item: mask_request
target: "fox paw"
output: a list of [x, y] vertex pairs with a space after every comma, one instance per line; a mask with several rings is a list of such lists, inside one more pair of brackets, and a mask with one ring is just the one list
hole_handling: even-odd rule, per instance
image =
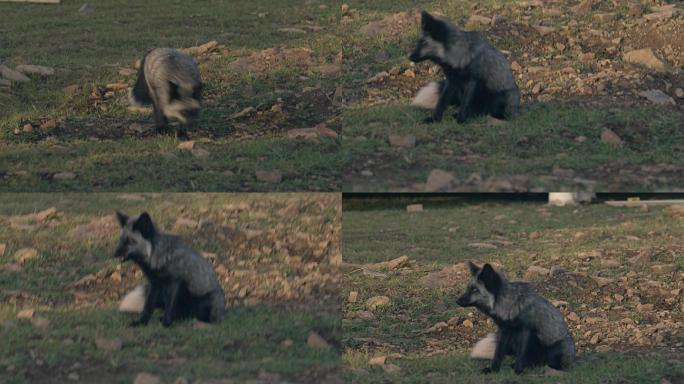
[[164, 327], [168, 327], [171, 326], [172, 322], [172, 320], [170, 319], [164, 318], [166, 317], [161, 317], [160, 320], [162, 324]]

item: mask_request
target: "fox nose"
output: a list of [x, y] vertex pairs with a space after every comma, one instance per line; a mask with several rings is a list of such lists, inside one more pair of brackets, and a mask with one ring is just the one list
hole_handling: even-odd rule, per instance
[[468, 303], [468, 301], [463, 297], [459, 297], [456, 302], [459, 306], [466, 306]]
[[409, 59], [413, 62], [417, 62], [418, 60], [418, 55], [414, 52], [410, 54]]

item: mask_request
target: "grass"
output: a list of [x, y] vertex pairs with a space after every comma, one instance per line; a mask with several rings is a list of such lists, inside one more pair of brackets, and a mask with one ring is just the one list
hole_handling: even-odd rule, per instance
[[[364, 383], [444, 383], [457, 381], [467, 383], [588, 383], [605, 382], [646, 383], [677, 382], [684, 378], [684, 366], [681, 360], [681, 332], [676, 325], [684, 319], [680, 298], [669, 293], [662, 297], [649, 288], [639, 288], [644, 281], [654, 281], [665, 291], [682, 286], [682, 260], [676, 256], [684, 247], [680, 239], [684, 229], [681, 219], [657, 208], [645, 212], [638, 209], [616, 208], [600, 204], [566, 208], [551, 208], [538, 201], [509, 201], [459, 195], [455, 197], [400, 197], [397, 204], [372, 198], [365, 204], [361, 198], [345, 201], [343, 251], [345, 263], [341, 296], [346, 299], [352, 291], [358, 292], [358, 301], [344, 303], [343, 333], [345, 378], [350, 381]], [[478, 373], [487, 363], [470, 360], [466, 354], [476, 341], [496, 327], [475, 309], [458, 307], [454, 302], [465, 286], [469, 273], [452, 266], [468, 260], [480, 263], [491, 262], [501, 266], [511, 280], [528, 280], [543, 297], [569, 302], [562, 311], [574, 336], [580, 354], [577, 369], [548, 378], [544, 369], [535, 369], [517, 378], [506, 364], [500, 373], [488, 377]], [[662, 344], [638, 342], [633, 329], [616, 325], [620, 322], [633, 321], [638, 332], [648, 333], [647, 329], [664, 321], [671, 325], [671, 333]], [[524, 278], [530, 264], [544, 267], [561, 266], [572, 273], [555, 277]], [[369, 311], [365, 300], [378, 295], [390, 297], [390, 304], [374, 310], [370, 319], [358, 318], [359, 311]], [[654, 309], [646, 312], [632, 299], [618, 303], [612, 297], [631, 290], [640, 291], [641, 303], [653, 303]], [[369, 359], [381, 355], [402, 369], [398, 374], [387, 373], [378, 366], [369, 365]], [[388, 270], [375, 264], [394, 259], [402, 255], [408, 256], [409, 264], [403, 268]], [[679, 272], [660, 274], [651, 272], [650, 265], [674, 263]], [[597, 345], [590, 340], [595, 334], [600, 336], [598, 346], [613, 336], [609, 351], [596, 351]], [[404, 210], [404, 203], [424, 203], [424, 212], [409, 213]], [[593, 280], [596, 276], [614, 279], [621, 283], [598, 287]], [[651, 259], [646, 265], [634, 265], [629, 259], [646, 253]], [[425, 331], [441, 322], [448, 324], [442, 331]], [[567, 320], [569, 312], [577, 312], [580, 322]], [[657, 315], [658, 311], [668, 311], [667, 321]], [[618, 261], [616, 267], [607, 267], [606, 260]]]
[[[138, 191], [277, 190], [340, 190], [339, 140], [323, 138], [317, 141], [284, 139], [283, 134], [287, 129], [312, 127], [325, 122], [335, 130], [335, 109], [330, 100], [337, 79], [313, 71], [308, 67], [332, 62], [341, 49], [338, 37], [342, 30], [336, 21], [338, 4], [327, 0], [308, 7], [292, 1], [275, 3], [261, 0], [237, 4], [222, 0], [211, 0], [201, 3], [155, 1], [135, 3], [125, 1], [89, 2], [95, 11], [89, 15], [78, 12], [80, 4], [41, 5], [29, 4], [2, 4], [3, 13], [12, 15], [0, 29], [0, 57], [6, 65], [32, 64], [45, 65], [55, 69], [55, 75], [12, 86], [12, 95], [0, 94], [0, 176], [3, 191], [48, 190]], [[207, 158], [178, 154], [172, 138], [150, 134], [136, 134], [126, 129], [135, 122], [150, 128], [151, 115], [128, 113], [125, 91], [118, 92], [111, 99], [92, 101], [90, 91], [113, 82], [133, 83], [134, 78], [119, 75], [119, 67], [128, 67], [148, 49], [160, 46], [191, 47], [214, 39], [227, 48], [211, 61], [200, 57], [200, 65], [205, 86], [204, 107], [198, 130], [190, 133], [210, 153]], [[309, 64], [298, 66], [286, 61], [262, 72], [236, 72], [230, 65], [237, 59], [270, 47], [305, 48], [311, 51]], [[254, 171], [263, 169], [283, 173], [282, 182], [273, 184], [256, 180]], [[255, 114], [235, 120], [229, 116], [248, 107], [256, 108]], [[73, 172], [78, 176], [65, 183], [52, 177], [59, 172]], [[41, 122], [54, 117], [58, 122], [58, 128], [38, 128]], [[307, 33], [285, 33], [278, 29], [295, 27]], [[26, 122], [35, 125], [33, 132], [22, 132]], [[81, 89], [71, 93], [63, 89], [72, 84]], [[282, 112], [271, 112], [272, 105], [280, 105]]]
[[[347, 37], [346, 46], [350, 46], [344, 77], [350, 100], [341, 114], [343, 131], [342, 150], [345, 155], [343, 190], [353, 192], [422, 191], [432, 169], [446, 170], [456, 179], [445, 191], [531, 191], [566, 190], [651, 191], [676, 189], [681, 183], [682, 154], [681, 110], [671, 107], [658, 107], [638, 99], [631, 88], [609, 90], [605, 94], [586, 96], [575, 93], [562, 75], [543, 80], [544, 86], [565, 89], [564, 95], [536, 95], [527, 88], [541, 80], [523, 71], [515, 74], [524, 97], [522, 115], [502, 124], [490, 125], [483, 116], [458, 125], [451, 115], [456, 110], [448, 109], [442, 123], [426, 124], [422, 122], [431, 112], [408, 106], [419, 88], [432, 80], [443, 78], [442, 74], [428, 74], [428, 64], [413, 66], [407, 58], [415, 43], [419, 25], [406, 18], [403, 27], [391, 26], [376, 36], [368, 37], [361, 28], [371, 22], [404, 11], [424, 9], [443, 13], [460, 25], [464, 25], [470, 15], [504, 15], [508, 20], [494, 27], [485, 26], [469, 27], [480, 30], [498, 48], [506, 51], [523, 66], [547, 66], [553, 74], [565, 67], [575, 68], [583, 77], [600, 71], [595, 64], [581, 62], [568, 51], [552, 52], [543, 48], [557, 41], [567, 45], [565, 33], [556, 33], [540, 39], [539, 34], [526, 32], [530, 25], [554, 25], [558, 30], [570, 21], [581, 22], [582, 28], [604, 29], [609, 26], [592, 24], [591, 14], [604, 12], [603, 5], [598, 5], [582, 20], [562, 16], [550, 19], [542, 14], [540, 8], [527, 8], [508, 2], [463, 2], [456, 5], [443, 1], [430, 1], [397, 5], [381, 2], [349, 4], [359, 12], [350, 23], [362, 30]], [[391, 134], [415, 137], [416, 146], [407, 148], [393, 146], [388, 142]], [[618, 148], [604, 142], [600, 138], [605, 128], [612, 130], [624, 141]], [[365, 84], [366, 80], [379, 72], [399, 69], [399, 74], [379, 83]], [[400, 74], [408, 68], [417, 73], [414, 79]], [[605, 32], [614, 37], [625, 34], [618, 28]], [[659, 87], [662, 81], [647, 85], [641, 84], [632, 87]], [[564, 10], [570, 4], [560, 3], [557, 7]]]
[[[248, 380], [270, 377], [299, 382], [318, 382], [338, 376], [340, 327], [339, 309], [333, 271], [328, 258], [340, 248], [335, 236], [340, 218], [339, 197], [330, 194], [138, 194], [51, 193], [47, 194], [0, 194], [0, 244], [6, 246], [0, 264], [0, 331], [3, 341], [0, 351], [0, 381], [7, 383], [68, 381], [68, 375], [76, 372], [81, 382], [130, 383], [139, 372], [147, 372], [160, 376], [164, 383], [182, 377], [190, 381], [215, 379]], [[180, 234], [195, 250], [215, 255], [214, 267], [224, 288], [228, 305], [226, 321], [198, 329], [193, 321], [177, 321], [168, 330], [160, 325], [155, 314], [148, 326], [132, 328], [127, 324], [137, 316], [116, 312], [117, 301], [143, 278], [133, 265], [119, 263], [111, 256], [117, 240], [117, 225], [107, 218], [115, 208], [131, 214], [148, 211], [161, 229]], [[37, 249], [38, 257], [13, 270], [17, 250], [28, 247]], [[315, 349], [306, 344], [312, 330], [329, 342], [328, 349]], [[175, 224], [179, 217], [214, 223], [199, 229]], [[121, 341], [123, 347], [106, 350], [95, 345], [98, 338]], [[57, 212], [44, 219], [35, 219], [34, 214], [53, 206]], [[16, 314], [25, 309], [36, 310], [32, 320], [18, 318]], [[301, 263], [289, 263], [283, 253], [300, 256]], [[46, 326], [35, 325], [36, 318], [50, 321]], [[287, 282], [289, 297], [284, 295], [283, 281]]]

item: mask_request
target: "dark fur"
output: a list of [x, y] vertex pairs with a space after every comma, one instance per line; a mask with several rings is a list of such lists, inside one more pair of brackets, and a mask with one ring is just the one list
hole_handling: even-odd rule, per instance
[[[130, 260], [137, 264], [146, 276], [148, 284], [145, 288], [145, 303], [140, 319], [131, 323], [132, 326], [147, 324], [156, 308], [164, 310], [164, 315], [161, 319], [164, 326], [170, 326], [175, 319], [195, 317], [204, 322], [220, 321], [224, 315], [224, 294], [213, 271], [206, 261], [185, 245], [178, 236], [160, 233], [153, 224], [149, 214], [143, 212], [134, 222], [130, 230], [141, 235], [152, 247], [151, 255], [147, 256], [130, 245], [130, 240], [123, 236], [115, 252], [115, 257], [120, 258], [124, 261]], [[127, 230], [131, 219], [121, 212], [117, 212], [117, 217], [121, 226]], [[203, 288], [202, 294], [197, 294], [192, 287], [214, 287], [209, 290]]]
[[535, 293], [528, 283], [520, 282], [509, 282], [488, 264], [480, 268], [469, 262], [473, 278], [466, 291], [458, 300], [458, 304], [465, 307], [474, 306], [493, 319], [498, 327], [496, 351], [490, 367], [483, 370], [486, 372], [499, 371], [504, 356], [512, 354], [515, 358], [514, 371], [521, 374], [528, 367], [547, 365], [555, 369], [569, 369], [574, 366], [575, 358], [574, 340], [559, 311], [545, 299]]
[[[431, 117], [426, 122], [441, 121], [446, 106], [453, 105], [460, 107], [455, 117], [460, 124], [475, 115], [490, 115], [500, 119], [508, 119], [518, 114], [520, 109], [520, 95], [508, 62], [499, 51], [495, 48], [479, 33], [463, 31], [444, 18], [433, 16], [424, 11], [421, 18], [422, 36], [409, 59], [415, 62], [430, 60], [441, 66], [446, 78], [440, 85], [440, 95], [438, 103]], [[438, 44], [443, 48], [440, 53], [425, 46]]]

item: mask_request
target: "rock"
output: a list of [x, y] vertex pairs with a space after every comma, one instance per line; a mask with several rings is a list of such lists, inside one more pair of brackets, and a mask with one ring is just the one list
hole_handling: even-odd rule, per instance
[[261, 170], [255, 170], [255, 176], [258, 182], [259, 181], [274, 184], [280, 183], [283, 177], [281, 172], [276, 170], [271, 171]]
[[58, 180], [71, 180], [75, 178], [76, 176], [76, 174], [72, 172], [60, 172], [53, 175], [53, 179]]
[[307, 345], [311, 348], [319, 350], [324, 350], [329, 348], [329, 344], [328, 343], [325, 339], [315, 332], [314, 331], [310, 331], [307, 340]]
[[14, 255], [14, 259], [20, 264], [24, 265], [27, 261], [35, 259], [38, 257], [38, 251], [34, 248], [22, 248], [18, 250], [17, 250]]
[[401, 370], [402, 369], [398, 366], [394, 364], [386, 364], [382, 365], [382, 368], [386, 373], [391, 374], [398, 374]]
[[660, 265], [655, 265], [651, 266], [651, 270], [656, 273], [664, 273], [662, 274], [669, 273], [673, 273], [677, 271], [677, 265], [675, 264], [658, 264]]
[[33, 132], [33, 127], [29, 122], [22, 127], [22, 131], [26, 133], [30, 133]]
[[408, 265], [409, 258], [405, 255], [403, 255], [399, 257], [391, 260], [387, 262], [387, 268], [390, 269], [395, 269], [403, 267]]
[[6, 79], [16, 82], [27, 82], [31, 80], [27, 76], [20, 72], [12, 69], [4, 65], [0, 64], [0, 76]]
[[454, 176], [450, 173], [440, 169], [433, 169], [430, 173], [427, 179], [424, 189], [425, 192], [448, 192], [451, 188], [451, 183], [455, 180]]
[[476, 27], [480, 25], [489, 25], [492, 23], [492, 19], [488, 17], [487, 17], [474, 14], [472, 15], [471, 15], [466, 23], [467, 28], [471, 28]]
[[39, 127], [40, 129], [45, 130], [53, 129], [57, 127], [57, 120], [55, 117], [51, 117], [42, 122]]
[[356, 291], [351, 291], [349, 294], [348, 302], [353, 303], [357, 302], [358, 298], [358, 292]]
[[386, 360], [386, 356], [384, 355], [379, 355], [373, 357], [369, 360], [368, 365], [373, 366], [381, 366], [385, 364]]
[[666, 70], [665, 63], [655, 56], [654, 51], [650, 48], [644, 48], [642, 49], [634, 50], [627, 52], [623, 55], [623, 59], [628, 62], [634, 64], [641, 65], [654, 70], [662, 72]]
[[74, 381], [78, 381], [80, 378], [80, 377], [77, 372], [72, 372], [68, 374], [67, 378], [70, 380]]
[[161, 380], [160, 377], [149, 373], [143, 372], [141, 372], [135, 376], [133, 384], [161, 384]]
[[124, 83], [110, 83], [106, 84], [106, 86], [107, 89], [115, 91], [119, 90], [123, 90], [128, 88], [128, 84]]
[[54, 69], [45, 66], [35, 65], [20, 65], [16, 67], [16, 70], [26, 75], [32, 75], [49, 76], [54, 74]]
[[549, 275], [550, 274], [550, 270], [546, 268], [538, 266], [530, 266], [527, 270], [524, 275], [525, 279], [531, 280], [540, 277], [545, 277]]
[[395, 147], [411, 148], [415, 147], [416, 140], [415, 136], [411, 135], [401, 136], [403, 135], [390, 134], [388, 139], [390, 144]]
[[20, 310], [17, 314], [16, 318], [17, 317], [19, 319], [31, 319], [33, 316], [35, 312], [35, 310], [31, 308], [28, 309]]
[[379, 307], [389, 305], [390, 301], [390, 298], [386, 296], [376, 296], [369, 298], [366, 302], [366, 307], [372, 311], [376, 310]]
[[617, 147], [621, 146], [623, 143], [622, 139], [616, 134], [611, 130], [607, 128], [604, 128], [601, 134], [601, 141], [606, 144]]
[[599, 287], [603, 287], [612, 283], [615, 282], [615, 279], [603, 277], [594, 276], [596, 277], [592, 277], [592, 279], [596, 282]]
[[315, 128], [299, 128], [297, 129], [291, 129], [287, 131], [286, 136], [290, 139], [314, 139], [319, 137], [319, 131]]
[[123, 343], [122, 340], [117, 338], [115, 339], [95, 338], [95, 344], [98, 349], [110, 352], [119, 351], [122, 347]]
[[659, 105], [666, 105], [668, 104], [673, 105], [677, 105], [674, 99], [660, 90], [652, 89], [651, 90], [643, 91], [639, 92], [638, 95], [647, 99], [653, 103]]
[[411, 204], [406, 206], [406, 212], [412, 213], [415, 212], [422, 212], [423, 210], [423, 205], [421, 204]]

